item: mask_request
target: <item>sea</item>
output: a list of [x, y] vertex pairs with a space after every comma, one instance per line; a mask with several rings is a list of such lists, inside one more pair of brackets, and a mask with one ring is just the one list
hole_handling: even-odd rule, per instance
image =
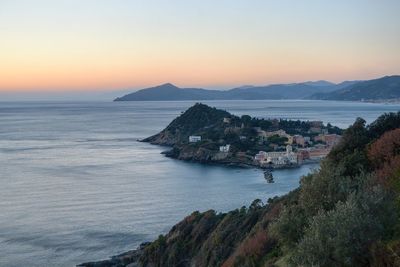
[[[262, 171], [255, 169], [244, 169], [184, 162], [168, 158], [160, 153], [169, 148], [138, 142], [137, 140], [158, 133], [173, 119], [195, 103], [194, 101], [172, 102], [0, 102], [0, 266], [72, 266], [84, 262], [103, 259], [136, 248], [141, 242], [154, 240], [159, 234], [165, 234], [176, 223], [194, 211], [212, 210], [223, 212], [249, 205], [256, 198], [263, 200], [284, 194], [298, 187], [300, 177], [318, 168], [318, 165], [305, 165], [300, 168], [274, 171], [275, 183], [269, 184], [264, 180]], [[399, 111], [400, 105], [351, 102], [278, 100], [274, 101], [201, 101], [207, 104], [240, 115], [246, 114], [262, 118], [279, 118], [299, 120], [320, 120], [343, 128], [352, 124], [357, 117], [363, 117], [369, 124], [384, 112]]]

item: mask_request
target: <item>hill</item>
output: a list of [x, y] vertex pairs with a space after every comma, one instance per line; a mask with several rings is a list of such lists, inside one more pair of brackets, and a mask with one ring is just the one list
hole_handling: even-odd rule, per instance
[[315, 94], [311, 97], [314, 99], [331, 100], [367, 101], [376, 101], [383, 100], [400, 99], [400, 76], [396, 75], [397, 76], [387, 76], [377, 79], [365, 81], [361, 81], [354, 84], [351, 84], [341, 89], [328, 93], [320, 94], [322, 93]]
[[[141, 141], [159, 145], [172, 146], [170, 150], [164, 152], [165, 155], [177, 159], [205, 163], [211, 163], [247, 167], [251, 166], [263, 168], [289, 168], [298, 167], [301, 163], [296, 159], [279, 164], [266, 165], [254, 160], [255, 155], [259, 152], [286, 151], [286, 145], [290, 144], [292, 150], [305, 149], [314, 149], [314, 145], [321, 144], [326, 154], [331, 147], [322, 141], [314, 141], [321, 133], [334, 134], [339, 140], [342, 130], [318, 121], [296, 121], [280, 119], [266, 119], [252, 118], [246, 115], [239, 117], [222, 110], [210, 107], [198, 102], [175, 119], [161, 132]], [[308, 139], [310, 141], [301, 143], [302, 138]], [[199, 139], [195, 141], [190, 140], [194, 136]], [[225, 151], [222, 147], [227, 147]]]
[[180, 88], [169, 83], [154, 87], [143, 89], [115, 99], [115, 101], [162, 101], [185, 100], [248, 100], [271, 99], [305, 99], [316, 93], [323, 93], [330, 92], [337, 89], [336, 85], [325, 81], [319, 81], [317, 82], [312, 82], [288, 84], [279, 84], [263, 86], [245, 86], [231, 89], [226, 91], [220, 90], [210, 90], [198, 88]]
[[218, 99], [220, 92], [218, 91], [208, 90], [196, 88], [179, 88], [169, 83], [168, 83], [154, 87], [143, 89], [133, 93], [128, 94], [122, 97], [116, 98], [115, 101], [161, 101], [184, 100], [191, 100], [198, 99], [205, 100], [214, 99]]
[[199, 134], [202, 130], [206, 129], [210, 129], [213, 127], [221, 127], [223, 123], [223, 117], [234, 117], [226, 111], [210, 107], [201, 103], [197, 103], [191, 107], [171, 122], [164, 130], [159, 133], [155, 135], [142, 140], [144, 142], [149, 142], [153, 144], [165, 145], [169, 145], [169, 146], [177, 144], [177, 143], [186, 142], [189, 136]]
[[248, 207], [242, 207], [226, 213], [218, 213], [212, 210], [204, 212], [194, 212], [177, 224], [165, 235], [160, 235], [157, 240], [144, 244], [136, 250], [122, 254], [106, 261], [83, 264], [79, 266], [93, 267], [140, 266], [146, 267], [159, 266], [199, 267], [216, 266], [228, 267], [311, 266], [332, 267], [351, 266], [360, 267], [399, 266], [400, 260], [400, 205], [398, 200], [400, 196], [400, 112], [381, 115], [375, 122], [367, 126], [364, 120], [360, 118], [346, 130], [341, 141], [321, 164], [321, 168], [301, 179], [299, 188], [284, 196], [266, 200], [257, 199]]

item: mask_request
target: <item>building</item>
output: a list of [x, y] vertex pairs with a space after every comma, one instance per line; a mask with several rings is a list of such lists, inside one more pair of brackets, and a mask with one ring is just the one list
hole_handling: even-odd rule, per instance
[[192, 143], [200, 142], [201, 140], [201, 136], [189, 136], [189, 142]]
[[230, 124], [231, 122], [231, 118], [227, 117], [223, 118], [223, 123], [225, 123]]
[[224, 153], [228, 153], [230, 149], [230, 144], [226, 144], [228, 145], [222, 146], [219, 147], [219, 151]]
[[255, 156], [255, 158], [254, 156], [255, 161], [259, 161], [260, 162], [265, 161], [265, 160], [267, 156], [267, 152], [263, 151], [259, 151]]
[[294, 135], [293, 138], [293, 143], [296, 144], [300, 145], [300, 146], [304, 147], [306, 146], [306, 142], [305, 138], [301, 135]]
[[281, 129], [279, 130], [270, 132], [266, 132], [266, 137], [269, 137], [277, 135], [280, 137], [284, 137], [289, 138], [290, 135], [285, 132], [285, 131]]
[[326, 149], [310, 149], [309, 152], [309, 156], [311, 160], [319, 160], [324, 158], [329, 154], [330, 150], [331, 149], [324, 148]]
[[297, 159], [299, 163], [301, 163], [305, 161], [306, 160], [310, 159], [310, 157], [309, 150], [305, 149], [301, 149], [297, 151]]
[[292, 151], [292, 146], [288, 145], [286, 147], [286, 151], [282, 151], [278, 152], [277, 151], [271, 152], [267, 152], [261, 151], [257, 154], [256, 154], [254, 159], [259, 162], [260, 165], [266, 165], [270, 164], [278, 166], [292, 164], [296, 164], [298, 163], [297, 154]]
[[[264, 141], [268, 139], [267, 138], [277, 135], [277, 136], [282, 137], [288, 138], [288, 141], [291, 137], [291, 136], [285, 132], [285, 131], [281, 129], [276, 131], [265, 131], [260, 129], [262, 128], [258, 127], [253, 128], [257, 131], [257, 133], [258, 137], [262, 137], [260, 138]], [[290, 144], [290, 141], [287, 142]]]

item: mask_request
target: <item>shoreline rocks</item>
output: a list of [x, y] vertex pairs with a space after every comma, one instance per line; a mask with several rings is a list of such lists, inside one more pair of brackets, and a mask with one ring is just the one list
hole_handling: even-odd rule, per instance
[[143, 254], [144, 250], [147, 246], [151, 244], [150, 242], [145, 242], [141, 244], [140, 244], [138, 248], [115, 256], [111, 256], [111, 258], [107, 260], [105, 260], [90, 262], [82, 263], [76, 266], [77, 267], [132, 267], [139, 267], [139, 260], [140, 258]]

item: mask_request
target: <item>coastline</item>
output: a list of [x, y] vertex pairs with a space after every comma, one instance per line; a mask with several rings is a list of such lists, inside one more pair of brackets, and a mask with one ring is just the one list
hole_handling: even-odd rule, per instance
[[151, 244], [151, 242], [142, 242], [137, 248], [111, 257], [108, 259], [103, 259], [105, 260], [87, 262], [76, 265], [76, 267], [116, 267], [120, 266], [133, 267], [139, 267], [139, 260], [140, 258], [143, 254], [144, 250], [147, 246]]

